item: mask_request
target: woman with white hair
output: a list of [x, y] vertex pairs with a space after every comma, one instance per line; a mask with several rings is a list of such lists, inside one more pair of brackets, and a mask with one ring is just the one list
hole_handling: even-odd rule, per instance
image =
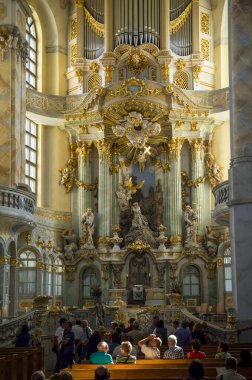
[[163, 359], [183, 359], [184, 357], [184, 353], [182, 348], [178, 346], [177, 345], [177, 337], [174, 335], [170, 335], [168, 338], [168, 344], [169, 348], [164, 353]]

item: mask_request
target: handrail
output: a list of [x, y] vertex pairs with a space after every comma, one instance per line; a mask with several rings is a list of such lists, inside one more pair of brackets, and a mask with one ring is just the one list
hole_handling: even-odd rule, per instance
[[5, 322], [1, 324], [0, 325], [0, 347], [7, 344], [12, 340], [15, 338], [16, 330], [21, 326], [24, 324], [28, 325], [29, 329], [33, 327], [35, 324], [35, 316], [37, 312], [36, 310], [33, 310], [29, 312], [15, 318], [14, 318], [10, 321]]
[[221, 183], [214, 187], [213, 192], [215, 200], [215, 206], [226, 204], [229, 200], [229, 181], [225, 181]]
[[[223, 340], [221, 341], [226, 341], [228, 336], [236, 336], [238, 341], [238, 330], [229, 329], [223, 328], [214, 324], [210, 322], [207, 322], [208, 329], [210, 333], [216, 340], [216, 341]], [[187, 318], [185, 319], [192, 321], [196, 323], [202, 323], [202, 319], [199, 318], [189, 312], [186, 308], [182, 308], [181, 310], [180, 308], [181, 313]]]
[[35, 210], [35, 195], [19, 189], [15, 189], [4, 186], [0, 186], [0, 207], [5, 207], [22, 210], [28, 213], [33, 214], [34, 214]]

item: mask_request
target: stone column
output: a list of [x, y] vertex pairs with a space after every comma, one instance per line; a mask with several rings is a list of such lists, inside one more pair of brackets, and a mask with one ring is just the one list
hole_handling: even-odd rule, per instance
[[251, 52], [252, 36], [252, 24], [251, 20], [252, 8], [252, 2], [249, 0], [231, 0], [228, 2], [229, 8], [229, 20], [230, 24], [229, 33], [230, 90], [231, 144], [231, 165], [229, 174], [230, 186], [229, 192], [230, 218], [233, 277], [233, 291], [234, 303], [238, 320], [244, 323], [252, 314], [252, 304], [251, 300], [252, 288], [251, 274], [252, 262], [251, 248], [252, 238], [252, 136], [252, 83], [250, 79], [252, 74], [252, 56]]
[[161, 28], [160, 49], [163, 50], [169, 50], [170, 46], [170, 33], [169, 29], [170, 23], [170, 14], [169, 10], [170, 6], [170, 1], [168, 0], [161, 0]]
[[84, 56], [84, 14], [83, 10], [84, 4], [84, 0], [75, 0], [76, 7], [77, 27], [77, 37], [76, 35], [77, 46], [76, 57], [79, 58], [83, 58]]
[[170, 181], [169, 160], [167, 148], [164, 148], [162, 152], [161, 153], [161, 163], [162, 167], [161, 168], [162, 172], [161, 176], [162, 180], [163, 200], [163, 224], [167, 229], [167, 235], [170, 235], [170, 230], [169, 209], [170, 206], [169, 201], [169, 183]]
[[18, 309], [18, 285], [19, 281], [18, 268], [18, 260], [16, 259], [12, 259], [11, 257], [10, 262], [10, 282], [9, 299], [10, 303], [9, 308], [9, 316], [13, 317], [17, 315]]
[[43, 289], [44, 279], [44, 263], [40, 261], [38, 261], [36, 265], [37, 270], [36, 275], [37, 273], [36, 284], [36, 295], [34, 296], [40, 295], [44, 295]]
[[8, 315], [9, 299], [9, 291], [8, 293], [10, 279], [9, 274], [10, 276], [10, 260], [9, 256], [1, 256], [0, 259], [0, 301], [2, 301], [2, 306], [1, 304], [3, 316], [4, 315]]
[[112, 181], [111, 188], [111, 200], [112, 204], [111, 211], [111, 216], [112, 226], [117, 225], [119, 225], [119, 211], [118, 196], [117, 198], [116, 192], [118, 189], [120, 180], [119, 175], [119, 167], [120, 169], [119, 162], [119, 154], [115, 149], [113, 152], [112, 159], [112, 163], [110, 168], [111, 176], [112, 174], [111, 183]]
[[99, 172], [98, 195], [98, 223], [99, 221], [98, 229], [99, 233], [98, 246], [100, 249], [105, 250], [106, 248], [106, 238], [110, 237], [111, 222], [110, 213], [111, 189], [111, 185], [109, 169], [111, 161], [111, 148], [109, 143], [105, 140], [99, 140], [97, 143], [97, 147], [99, 155]]
[[104, 29], [105, 27], [104, 33], [105, 31], [104, 40], [104, 52], [109, 52], [113, 51], [113, 0], [105, 0], [104, 5]]
[[203, 152], [202, 148], [203, 144], [202, 139], [198, 138], [190, 139], [189, 142], [191, 150], [192, 155], [191, 164], [191, 179], [193, 182], [191, 189], [191, 207], [196, 211], [198, 218], [198, 228], [197, 235], [203, 236], [205, 231], [205, 227], [203, 221], [204, 220], [203, 216], [203, 212], [204, 212], [202, 203], [203, 199], [203, 187], [204, 177], [203, 179], [204, 171], [204, 167]]
[[[25, 30], [21, 31], [17, 26], [11, 25], [13, 20], [11, 15], [16, 13], [16, 6], [15, 1], [8, 2], [10, 6], [7, 13], [8, 4], [1, 4], [6, 11], [6, 18], [3, 17], [8, 25], [0, 25], [0, 71], [1, 93], [1, 101], [0, 105], [1, 113], [0, 121], [1, 125], [1, 139], [0, 156], [1, 166], [0, 177], [1, 185], [14, 187], [19, 183], [25, 183], [25, 137], [24, 139], [26, 106], [25, 102], [26, 96], [25, 67], [27, 54], [27, 44], [25, 40]], [[25, 18], [29, 14], [20, 14], [25, 26]]]
[[79, 236], [83, 235], [82, 234], [81, 227], [81, 219], [83, 215], [87, 208], [92, 208], [92, 185], [91, 180], [92, 182], [91, 171], [91, 157], [92, 150], [91, 146], [92, 142], [79, 142], [79, 161], [78, 176], [80, 183], [78, 191], [79, 205]]
[[199, 54], [200, 52], [200, 36], [199, 17], [200, 17], [199, 12], [199, 0], [193, 0], [192, 3], [192, 37], [193, 41], [192, 42], [193, 50], [193, 54]]
[[181, 159], [180, 154], [184, 139], [182, 138], [176, 138], [172, 137], [168, 143], [169, 147], [170, 173], [169, 188], [168, 193], [169, 191], [169, 213], [170, 229], [170, 233], [171, 241], [172, 245], [181, 246], [182, 238], [182, 204], [181, 181]]

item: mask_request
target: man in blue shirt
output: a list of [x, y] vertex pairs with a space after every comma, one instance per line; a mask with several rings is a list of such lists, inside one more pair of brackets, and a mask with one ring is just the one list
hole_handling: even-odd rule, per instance
[[70, 322], [66, 322], [65, 327], [65, 328], [62, 340], [62, 345], [61, 349], [63, 356], [63, 360], [62, 367], [60, 368], [65, 368], [69, 367], [72, 368], [73, 361], [74, 357], [74, 346], [75, 336], [73, 332], [72, 331], [72, 323]]
[[108, 344], [105, 342], [100, 342], [97, 346], [98, 351], [91, 354], [90, 358], [89, 359], [90, 363], [95, 364], [113, 364], [112, 356], [111, 355], [107, 353], [109, 349]]
[[187, 321], [183, 320], [180, 327], [179, 327], [175, 330], [174, 334], [177, 338], [177, 343], [179, 346], [189, 344], [191, 344], [192, 336], [191, 338], [191, 333], [187, 327], [188, 326]]

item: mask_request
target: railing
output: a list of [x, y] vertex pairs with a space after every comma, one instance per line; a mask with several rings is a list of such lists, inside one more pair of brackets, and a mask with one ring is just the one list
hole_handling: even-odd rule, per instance
[[229, 200], [229, 181], [224, 181], [218, 185], [213, 189], [213, 193], [215, 198], [215, 207], [219, 206], [217, 205], [221, 205], [225, 204], [226, 205]]
[[[238, 341], [238, 335], [239, 335], [237, 330], [225, 328], [215, 325], [211, 322], [207, 322], [208, 330], [211, 337], [211, 340], [217, 342], [221, 341], [225, 341], [229, 342], [233, 340]], [[202, 319], [201, 319], [194, 315], [189, 312], [186, 308], [183, 308], [180, 310], [183, 317], [187, 320], [192, 321], [196, 323], [202, 323]]]
[[33, 328], [35, 325], [35, 315], [36, 311], [34, 310], [30, 312], [29, 312], [18, 317], [14, 318], [10, 321], [7, 322], [0, 325], [0, 346], [6, 346], [15, 340], [16, 333], [19, 327], [25, 324], [28, 325], [29, 329]]
[[30, 214], [34, 214], [35, 210], [35, 196], [32, 194], [28, 194], [30, 193], [17, 189], [12, 189], [7, 187], [1, 186], [0, 187], [0, 206], [6, 207], [8, 208], [21, 210]]

